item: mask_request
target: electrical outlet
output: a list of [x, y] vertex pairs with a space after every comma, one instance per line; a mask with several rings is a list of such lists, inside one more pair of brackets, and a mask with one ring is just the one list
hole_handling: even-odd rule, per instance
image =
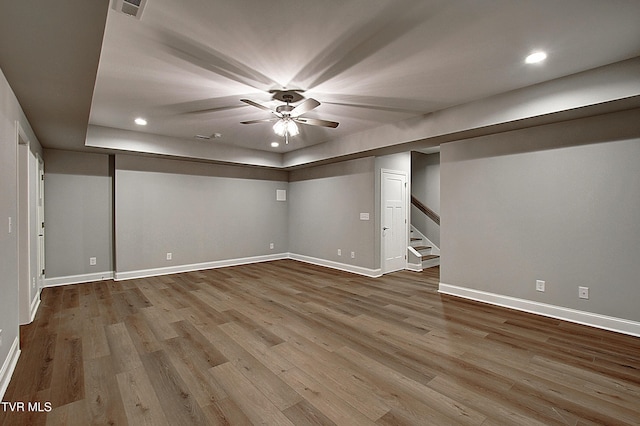
[[35, 291], [36, 285], [36, 278], [34, 277], [32, 277], [32, 289], [34, 289]]
[[545, 292], [545, 281], [541, 280], [536, 280], [536, 290], [540, 292]]
[[166, 260], [172, 260], [172, 254], [171, 252], [167, 252], [166, 255]]
[[89, 265], [91, 266], [95, 266], [97, 263], [97, 258], [95, 257], [90, 257], [89, 261]]
[[2, 347], [2, 329], [0, 329], [0, 347]]
[[589, 287], [583, 287], [581, 286], [578, 288], [579, 292], [579, 298], [582, 299], [589, 299]]
[[11, 234], [12, 232], [13, 226], [12, 221], [12, 217], [8, 217], [8, 233]]
[[274, 248], [274, 243], [270, 243], [269, 247], [272, 251]]
[[337, 251], [337, 255], [340, 256], [341, 256], [341, 249], [338, 249]]
[[351, 253], [351, 258], [354, 259], [355, 257], [355, 253], [353, 250]]

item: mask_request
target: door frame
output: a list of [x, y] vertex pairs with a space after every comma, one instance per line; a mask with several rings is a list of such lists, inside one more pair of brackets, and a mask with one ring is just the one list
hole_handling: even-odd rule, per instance
[[[37, 206], [33, 205], [32, 196], [37, 194], [39, 186], [40, 172], [42, 161], [40, 154], [32, 152], [30, 140], [19, 121], [16, 121], [16, 138], [17, 152], [16, 159], [17, 187], [16, 204], [17, 208], [16, 217], [18, 264], [18, 307], [20, 324], [27, 324], [33, 321], [39, 305], [41, 284], [40, 273], [33, 273], [34, 268], [39, 265], [33, 261], [39, 258], [40, 254], [38, 250], [38, 229], [34, 225], [37, 218]], [[35, 170], [31, 163], [31, 157], [35, 158], [36, 162]]]
[[45, 205], [44, 161], [42, 157], [36, 153], [36, 165], [35, 178], [37, 179], [36, 192], [36, 229], [37, 241], [36, 245], [37, 255], [37, 289], [38, 295], [44, 286], [45, 276], [45, 267], [46, 263], [45, 258], [45, 213], [44, 209]]
[[407, 269], [407, 265], [406, 246], [408, 245], [409, 231], [409, 206], [408, 202], [409, 198], [407, 195], [409, 190], [409, 180], [407, 171], [387, 169], [382, 168], [380, 171], [380, 225], [379, 229], [380, 245], [380, 269], [382, 274], [390, 273], [399, 270], [386, 270], [385, 265], [385, 251], [384, 226], [384, 213], [386, 201], [384, 195], [384, 180], [386, 174], [399, 175], [403, 177], [405, 184], [403, 189], [404, 207], [404, 219], [405, 223], [404, 230], [405, 249], [404, 258], [404, 267], [401, 269]]

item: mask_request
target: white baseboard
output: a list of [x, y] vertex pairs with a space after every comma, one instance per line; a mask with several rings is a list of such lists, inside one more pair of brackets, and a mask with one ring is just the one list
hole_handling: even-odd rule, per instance
[[290, 253], [288, 259], [296, 260], [316, 265], [344, 271], [366, 276], [375, 278], [382, 276], [381, 269], [373, 269], [356, 266], [317, 258], [310, 257], [308, 256]]
[[38, 292], [37, 297], [35, 297], [31, 304], [30, 309], [30, 318], [29, 323], [33, 322], [37, 313], [37, 311], [41, 303], [40, 292]]
[[104, 272], [94, 273], [60, 277], [50, 278], [45, 278], [43, 287], [51, 287], [74, 284], [93, 282], [98, 281], [109, 280], [113, 279], [114, 275], [114, 271], [106, 271]]
[[289, 259], [295, 260], [375, 278], [383, 275], [380, 269], [372, 269], [301, 255], [289, 253], [280, 253], [267, 255], [207, 262], [195, 264], [179, 265], [168, 267], [140, 270], [120, 272], [107, 272], [52, 278], [48, 278], [44, 280], [44, 287], [48, 287], [83, 283], [113, 279], [117, 281], [188, 272], [234, 266], [278, 260]]
[[406, 269], [411, 271], [418, 272], [422, 272], [423, 268], [421, 264], [409, 263], [407, 263], [407, 267]]
[[451, 295], [513, 309], [594, 327], [629, 335], [640, 337], [640, 322], [607, 316], [599, 314], [526, 300], [452, 285], [441, 283], [439, 285], [439, 293]]
[[279, 253], [281, 254], [266, 255], [216, 261], [200, 263], [196, 264], [180, 265], [169, 267], [133, 271], [121, 272], [116, 272], [114, 278], [116, 281], [164, 275], [210, 269], [249, 264], [276, 260], [287, 259], [288, 253]]
[[4, 361], [0, 370], [0, 400], [3, 400], [5, 394], [18, 361], [21, 352], [19, 346], [19, 337], [16, 337], [10, 349], [6, 359]]

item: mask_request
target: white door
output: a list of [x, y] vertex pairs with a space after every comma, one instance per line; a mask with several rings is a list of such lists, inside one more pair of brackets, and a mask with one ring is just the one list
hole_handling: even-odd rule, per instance
[[382, 256], [382, 264], [383, 273], [388, 273], [406, 268], [406, 256], [408, 240], [406, 206], [407, 199], [406, 195], [407, 191], [406, 185], [407, 181], [406, 173], [401, 172], [389, 171], [383, 170], [381, 175], [382, 223], [382, 236], [381, 240]]

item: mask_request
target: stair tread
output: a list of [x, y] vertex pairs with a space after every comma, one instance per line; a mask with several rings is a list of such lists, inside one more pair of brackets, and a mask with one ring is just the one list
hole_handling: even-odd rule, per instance
[[429, 254], [427, 255], [423, 255], [421, 259], [422, 260], [428, 260], [433, 259], [441, 257], [440, 256], [436, 254]]
[[421, 250], [425, 250], [433, 248], [430, 246], [414, 246], [413, 248], [416, 250], [420, 251]]

